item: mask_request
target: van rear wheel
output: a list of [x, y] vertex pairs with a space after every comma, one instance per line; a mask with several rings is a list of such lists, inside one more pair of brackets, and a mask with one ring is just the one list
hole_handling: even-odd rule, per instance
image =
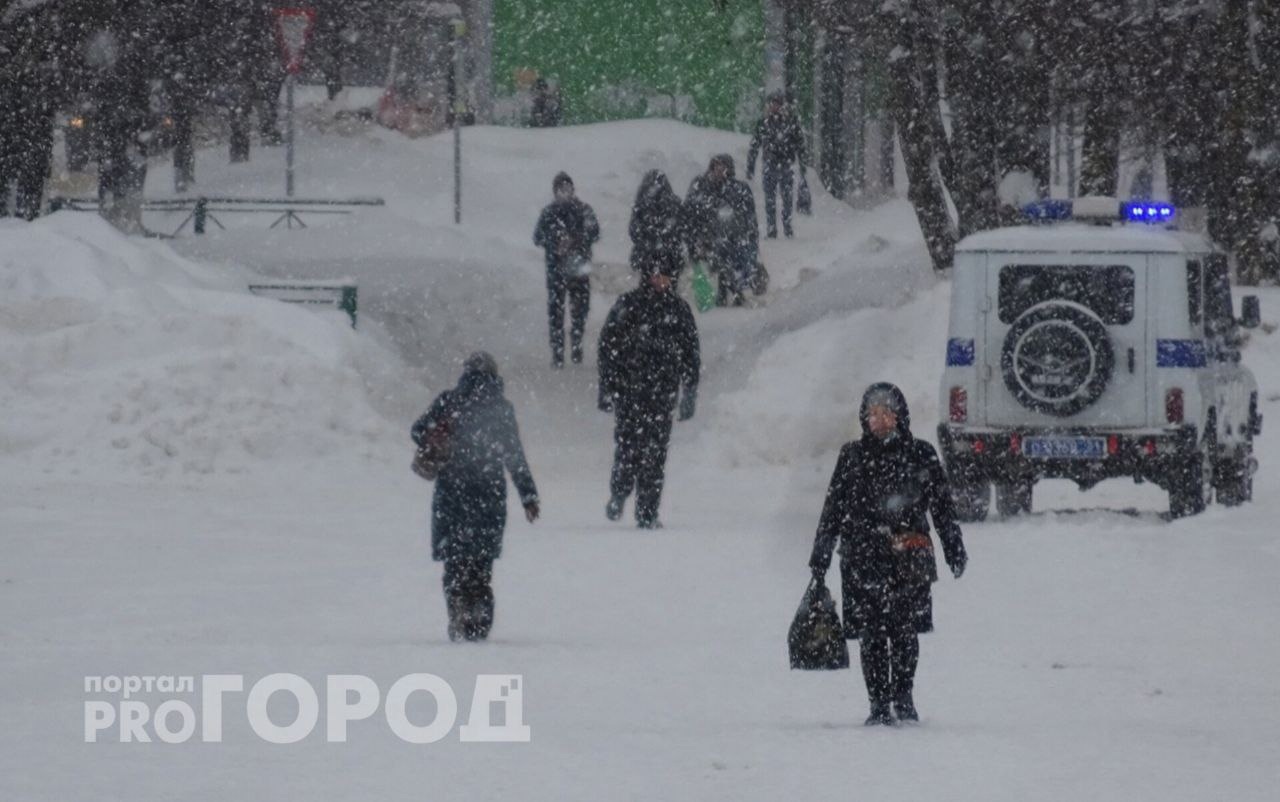
[[1168, 490], [1170, 501], [1170, 514], [1173, 519], [1199, 514], [1206, 509], [1210, 496], [1209, 473], [1203, 454], [1196, 452], [1187, 458], [1179, 470], [1170, 477], [1168, 483]]
[[1029, 513], [1032, 507], [1032, 495], [1034, 483], [1032, 480], [1020, 480], [1010, 483], [996, 485], [996, 505], [998, 514], [1003, 518], [1010, 518]]
[[957, 520], [961, 522], [975, 522], [984, 520], [989, 513], [991, 490], [991, 484], [985, 481], [973, 482], [960, 482], [952, 481], [951, 492]]
[[1216, 500], [1225, 506], [1237, 506], [1252, 500], [1252, 475], [1251, 456], [1247, 455], [1220, 461], [1216, 467], [1214, 481]]

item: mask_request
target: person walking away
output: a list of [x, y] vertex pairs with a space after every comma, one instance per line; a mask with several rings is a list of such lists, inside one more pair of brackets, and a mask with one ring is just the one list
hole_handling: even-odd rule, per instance
[[559, 89], [552, 89], [548, 82], [540, 77], [535, 80], [532, 90], [532, 103], [528, 126], [538, 128], [560, 126], [562, 119], [562, 103]]
[[733, 158], [726, 153], [713, 157], [706, 173], [693, 181], [686, 197], [686, 218], [690, 239], [698, 253], [694, 258], [708, 258], [718, 279], [717, 303], [721, 305], [741, 305], [744, 300], [744, 292], [753, 286], [759, 254], [759, 227], [753, 193], [747, 184], [735, 178]]
[[783, 229], [786, 237], [794, 237], [792, 221], [794, 175], [792, 169], [792, 162], [798, 163], [802, 181], [805, 169], [804, 135], [798, 117], [786, 102], [785, 94], [779, 91], [769, 94], [765, 114], [756, 126], [748, 151], [747, 180], [753, 180], [757, 154], [761, 154], [762, 176], [767, 238], [777, 238], [776, 194], [781, 196]]
[[676, 263], [678, 267], [671, 277], [676, 278], [683, 267], [685, 236], [683, 204], [673, 190], [665, 173], [654, 168], [645, 174], [638, 189], [631, 213], [629, 233], [632, 244], [630, 263], [632, 269], [643, 275], [650, 265]]
[[647, 262], [641, 286], [621, 296], [609, 313], [599, 341], [599, 409], [615, 415], [615, 449], [606, 514], [610, 520], [620, 520], [627, 497], [635, 490], [635, 516], [639, 528], [659, 528], [658, 511], [664, 484], [668, 447], [678, 400], [679, 419], [684, 422], [694, 416], [700, 372], [700, 343], [692, 309], [675, 293], [671, 263]]
[[548, 313], [553, 368], [562, 368], [564, 361], [564, 319], [566, 296], [570, 307], [571, 356], [574, 363], [582, 362], [582, 342], [590, 301], [589, 271], [593, 245], [601, 234], [593, 208], [576, 197], [573, 181], [566, 173], [560, 172], [553, 180], [554, 201], [542, 210], [534, 231], [533, 242], [544, 249], [547, 273]]
[[843, 446], [827, 493], [810, 560], [814, 583], [822, 584], [837, 542], [840, 550], [845, 637], [859, 639], [863, 675], [871, 705], [866, 725], [893, 724], [894, 716], [910, 723], [919, 719], [912, 695], [919, 654], [918, 634], [933, 631], [930, 584], [938, 578], [927, 514], [932, 517], [946, 561], [956, 579], [963, 574], [967, 561], [960, 528], [955, 521], [948, 482], [933, 445], [912, 436], [908, 408], [902, 392], [893, 384], [879, 383], [867, 388], [860, 407], [862, 437]]
[[450, 455], [436, 477], [432, 508], [432, 559], [444, 562], [443, 583], [449, 620], [448, 633], [451, 640], [485, 640], [494, 619], [494, 597], [491, 585], [494, 561], [500, 556], [506, 519], [507, 489], [504, 471], [510, 474], [530, 524], [539, 517], [539, 496], [522, 446], [513, 407], [504, 396], [503, 383], [493, 356], [478, 351], [466, 360], [463, 373], [455, 388], [441, 393], [411, 428], [412, 440], [421, 448], [427, 439], [443, 433]]

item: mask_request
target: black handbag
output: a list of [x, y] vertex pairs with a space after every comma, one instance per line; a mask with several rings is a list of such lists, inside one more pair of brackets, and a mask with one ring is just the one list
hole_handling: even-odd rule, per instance
[[803, 670], [836, 670], [850, 668], [850, 657], [841, 622], [834, 600], [824, 583], [813, 579], [807, 589], [789, 629], [788, 640], [791, 668]]
[[797, 190], [796, 208], [799, 213], [805, 215], [812, 215], [812, 199], [810, 190], [806, 179], [802, 173]]

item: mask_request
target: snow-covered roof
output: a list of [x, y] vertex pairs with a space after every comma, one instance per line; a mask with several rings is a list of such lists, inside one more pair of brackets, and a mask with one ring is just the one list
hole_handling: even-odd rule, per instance
[[1109, 226], [1069, 222], [1049, 224], [1009, 227], [980, 232], [967, 237], [957, 245], [957, 252], [990, 252], [1119, 253], [1152, 252], [1163, 253], [1206, 252], [1213, 249], [1201, 235], [1138, 224], [1125, 225], [1118, 223]]

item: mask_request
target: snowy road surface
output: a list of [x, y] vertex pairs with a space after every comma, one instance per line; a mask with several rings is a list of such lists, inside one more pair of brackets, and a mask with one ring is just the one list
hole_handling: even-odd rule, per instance
[[[662, 516], [667, 528], [651, 533], [603, 520], [611, 421], [594, 410], [593, 364], [554, 375], [546, 370], [539, 258], [524, 242], [547, 179], [573, 154], [580, 193], [596, 202], [607, 231], [600, 261], [622, 264], [626, 203], [642, 169], [663, 158], [681, 190], [704, 154], [746, 146], [739, 138], [656, 122], [549, 133], [476, 130], [477, 161], [512, 174], [502, 190], [472, 192], [482, 219], [458, 232], [425, 220], [445, 193], [447, 142], [402, 143], [383, 134], [310, 144], [361, 156], [325, 180], [382, 183], [390, 204], [383, 217], [269, 234], [245, 230], [174, 243], [190, 263], [158, 244], [128, 242], [81, 219], [0, 225], [0, 397], [8, 414], [1, 430], [0, 576], [0, 800], [685, 799], [1274, 800], [1280, 792], [1280, 642], [1277, 433], [1263, 434], [1256, 504], [1169, 524], [1159, 490], [1112, 482], [1084, 495], [1057, 483], [1038, 487], [1032, 517], [965, 527], [969, 573], [935, 586], [936, 633], [925, 638], [917, 694], [923, 726], [868, 730], [858, 670], [811, 675], [787, 670], [785, 631], [807, 580], [807, 552], [836, 450], [852, 432], [857, 394], [870, 380], [894, 378], [907, 390], [918, 435], [929, 437], [936, 419], [947, 290], [924, 272], [918, 233], [900, 204], [858, 214], [823, 197], [796, 241], [767, 247], [778, 286], [762, 310], [720, 310], [702, 317], [707, 380], [697, 419], [676, 429]], [[223, 743], [84, 743], [84, 676], [243, 673], [248, 683], [273, 672], [294, 672], [321, 687], [327, 674], [369, 674], [383, 690], [409, 672], [434, 672], [454, 684], [465, 718], [476, 673], [522, 674], [530, 744], [402, 743], [379, 717], [351, 724], [349, 743], [325, 743], [323, 727], [297, 745], [266, 745], [250, 731], [241, 697], [226, 704]], [[544, 501], [544, 518], [530, 527], [514, 510], [496, 575], [497, 625], [488, 644], [449, 644], [437, 566], [428, 559], [428, 486], [408, 472], [407, 426], [475, 344], [498, 351]], [[238, 263], [272, 275], [357, 274], [371, 301], [367, 329], [354, 335], [338, 320], [230, 292], [241, 285]], [[1274, 421], [1280, 344], [1262, 332], [1246, 351]], [[201, 154], [207, 181], [252, 190], [264, 175], [217, 173], [217, 153]], [[43, 256], [74, 265], [56, 282], [25, 263]], [[1264, 294], [1264, 319], [1276, 320], [1280, 295]], [[593, 332], [613, 294], [594, 295]], [[447, 314], [473, 299], [483, 314]], [[653, 141], [681, 142], [664, 156]]]

